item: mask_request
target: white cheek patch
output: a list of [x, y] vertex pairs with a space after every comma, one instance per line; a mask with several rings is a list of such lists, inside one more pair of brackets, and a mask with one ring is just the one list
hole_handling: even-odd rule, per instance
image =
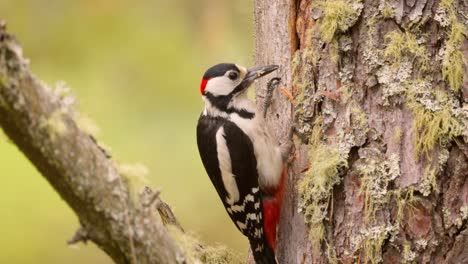
[[222, 77], [218, 77], [210, 79], [207, 84], [205, 90], [207, 92], [209, 92], [215, 96], [226, 95], [230, 94], [237, 86], [241, 81], [240, 77], [238, 80], [234, 81], [230, 80], [229, 78], [225, 76], [220, 76]]
[[226, 95], [232, 92], [232, 91], [235, 87], [231, 81], [223, 76], [222, 77], [218, 77], [210, 79], [205, 89], [206, 92], [210, 92], [212, 94], [216, 96], [219, 95]]

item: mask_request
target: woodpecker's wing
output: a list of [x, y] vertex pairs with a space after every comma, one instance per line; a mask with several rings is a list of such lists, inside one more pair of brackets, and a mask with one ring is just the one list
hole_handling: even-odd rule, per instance
[[263, 213], [262, 196], [258, 181], [257, 163], [252, 142], [246, 134], [234, 123], [226, 119], [219, 117], [213, 117], [202, 115], [199, 120], [197, 128], [197, 141], [200, 154], [202, 160], [205, 168], [225, 207], [232, 220], [240, 231], [249, 238], [250, 244], [256, 260], [260, 257], [267, 257], [270, 261], [262, 262], [256, 261], [260, 263], [274, 263], [274, 252], [267, 243], [263, 228]]
[[[244, 233], [247, 230], [241, 230], [237, 221], [244, 219], [235, 219], [236, 212], [243, 214], [245, 213], [262, 212], [261, 195], [258, 184], [258, 180], [257, 165], [252, 143], [245, 133], [233, 123], [223, 118], [206, 116], [202, 115], [197, 126], [197, 141], [200, 154], [203, 164], [227, 211], [238, 228]], [[246, 221], [240, 221], [242, 224]]]
[[218, 129], [222, 126], [224, 122], [222, 118], [216, 117], [210, 117], [205, 115], [201, 115], [199, 119], [197, 127], [197, 142], [199, 153], [203, 163], [205, 169], [221, 199], [227, 196], [227, 193], [223, 186], [223, 183], [217, 155], [216, 133]]

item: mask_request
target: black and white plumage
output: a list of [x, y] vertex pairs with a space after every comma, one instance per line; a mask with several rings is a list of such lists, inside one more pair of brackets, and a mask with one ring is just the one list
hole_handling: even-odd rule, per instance
[[255, 104], [247, 98], [246, 93], [247, 89], [255, 79], [275, 70], [277, 66], [260, 67], [248, 70], [235, 64], [219, 64], [209, 69], [205, 74], [202, 81], [201, 92], [205, 103], [205, 107], [199, 119], [197, 127], [197, 142], [201, 158], [206, 171], [210, 178], [230, 217], [239, 230], [248, 237], [255, 260], [259, 264], [269, 264], [276, 263], [273, 245], [269, 242], [265, 233], [264, 208], [263, 201], [273, 195], [280, 182], [283, 165], [279, 144], [273, 137], [268, 129], [262, 115], [258, 113]]

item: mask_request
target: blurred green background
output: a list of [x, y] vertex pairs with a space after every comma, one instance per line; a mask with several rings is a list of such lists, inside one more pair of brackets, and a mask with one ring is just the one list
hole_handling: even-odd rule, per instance
[[[198, 91], [201, 77], [208, 67], [219, 62], [233, 62], [251, 66], [253, 59], [253, 1], [204, 0], [200, 1], [186, 0], [165, 1], [161, 0], [0, 0], [0, 18], [7, 21], [9, 31], [15, 34], [22, 44], [25, 56], [30, 58], [33, 72], [52, 87], [64, 80], [78, 100], [78, 110], [93, 119], [100, 129], [97, 139], [110, 147], [114, 159], [124, 163], [143, 163], [149, 168], [148, 183], [155, 188], [162, 187], [162, 197], [171, 204], [183, 226], [193, 231], [205, 242], [225, 244], [244, 255], [248, 247], [247, 242], [231, 223], [203, 169], [196, 146], [195, 126], [203, 105]], [[76, 216], [23, 155], [1, 134], [0, 139], [0, 173], [2, 180], [0, 191], [0, 263], [111, 263], [110, 259], [92, 244], [69, 247], [65, 244], [79, 226]]]

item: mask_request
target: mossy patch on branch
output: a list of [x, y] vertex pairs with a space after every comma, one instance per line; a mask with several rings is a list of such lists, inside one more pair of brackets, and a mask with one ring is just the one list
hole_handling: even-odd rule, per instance
[[62, 135], [66, 133], [68, 130], [67, 126], [64, 122], [64, 119], [65, 113], [63, 109], [56, 109], [50, 116], [46, 118], [41, 118], [39, 126], [42, 129], [47, 133], [52, 141], [54, 141], [57, 137]]
[[[149, 184], [147, 177], [149, 173], [149, 169], [143, 164], [139, 163], [131, 164], [126, 163], [122, 164], [117, 164], [117, 169], [122, 178], [126, 182], [129, 187], [130, 197], [134, 202], [138, 200], [138, 195], [143, 188]], [[139, 203], [134, 203], [137, 204]]]
[[99, 126], [95, 123], [93, 119], [92, 120], [89, 116], [79, 113], [77, 113], [77, 115], [76, 122], [79, 128], [90, 135], [97, 136], [95, 135], [99, 134], [100, 130]]
[[176, 240], [184, 252], [185, 254], [185, 259], [186, 263], [197, 264], [241, 264], [245, 262], [240, 260], [240, 256], [231, 250], [224, 246], [219, 245], [217, 246], [210, 246], [202, 245], [198, 238], [191, 234], [186, 233], [179, 229], [178, 227], [169, 225], [167, 228], [172, 237]]

